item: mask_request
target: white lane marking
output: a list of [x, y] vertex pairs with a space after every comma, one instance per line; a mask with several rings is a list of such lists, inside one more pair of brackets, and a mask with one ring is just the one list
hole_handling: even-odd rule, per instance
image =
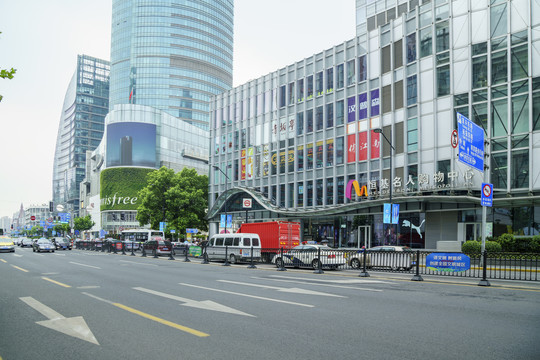
[[120, 262], [124, 262], [127, 263], [140, 265], [149, 266], [157, 267], [159, 265], [154, 264], [150, 264], [142, 263], [131, 261], [124, 260], [120, 260]]
[[381, 280], [347, 279], [342, 280], [338, 279], [333, 280], [326, 279], [308, 278], [302, 277], [286, 276], [274, 275], [270, 275], [270, 277], [276, 278], [291, 279], [307, 281], [322, 282], [330, 283], [335, 284], [356, 284], [375, 283], [392, 284], [392, 282], [382, 281]]
[[267, 278], [257, 277], [253, 277], [251, 278], [258, 279], [267, 280], [279, 282], [293, 283], [300, 284], [318, 286], [331, 287], [335, 288], [350, 289], [366, 291], [377, 292], [381, 292], [384, 290], [377, 289], [358, 287], [352, 286], [336, 285], [320, 283], [316, 283], [304, 281], [294, 280], [277, 279]]
[[90, 265], [74, 262], [70, 261], [69, 263], [77, 265], [91, 268], [100, 269], [102, 268]]
[[85, 295], [86, 295], [100, 301], [113, 305], [114, 303], [114, 302], [104, 299], [92, 294], [84, 292], [81, 293]]
[[23, 255], [15, 254], [13, 254], [13, 256], [18, 257], [23, 257]]
[[302, 294], [311, 295], [318, 295], [323, 296], [338, 297], [345, 298], [345, 296], [338, 295], [321, 292], [298, 288], [289, 288], [272, 286], [259, 284], [247, 283], [238, 282], [226, 280], [217, 280], [218, 282], [222, 282], [240, 285], [250, 286], [255, 287], [271, 289], [276, 290], [282, 292]]
[[47, 273], [42, 273], [42, 275], [57, 275], [60, 273], [54, 272], [51, 272]]
[[267, 301], [271, 301], [281, 303], [299, 306], [308, 307], [312, 308], [316, 306], [313, 305], [294, 302], [277, 299], [270, 298], [251, 295], [246, 294], [242, 293], [238, 293], [224, 290], [216, 289], [205, 287], [189, 284], [183, 283], [179, 283], [180, 285], [197, 288], [218, 292], [241, 296], [253, 298]]
[[77, 289], [96, 289], [101, 287], [99, 286], [81, 286], [77, 287]]
[[187, 306], [207, 310], [218, 311], [237, 315], [241, 315], [251, 317], [255, 317], [255, 316], [226, 306], [212, 301], [210, 300], [198, 301], [180, 297], [173, 295], [161, 292], [143, 288], [139, 287], [135, 287], [134, 290], [136, 290], [147, 293], [184, 303], [180, 305]]
[[66, 254], [55, 253], [54, 255], [59, 256], [66, 256]]
[[73, 337], [99, 345], [98, 341], [96, 339], [86, 323], [83, 317], [81, 316], [66, 318], [54, 310], [31, 297], [20, 297], [21, 300], [44, 316], [48, 318], [48, 320], [36, 322], [37, 324]]

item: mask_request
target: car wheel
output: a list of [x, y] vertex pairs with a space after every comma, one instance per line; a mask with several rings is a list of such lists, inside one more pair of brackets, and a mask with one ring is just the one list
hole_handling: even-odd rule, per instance
[[353, 258], [350, 262], [350, 266], [354, 269], [360, 269], [361, 265], [361, 261], [359, 259], [355, 258]]
[[276, 267], [279, 268], [280, 268], [284, 267], [284, 263], [282, 259], [281, 258], [277, 258], [275, 261]]
[[33, 252], [35, 252], [35, 249], [33, 249]]
[[229, 258], [229, 262], [232, 264], [236, 264], [237, 260], [235, 255], [233, 254], [231, 254]]
[[319, 263], [321, 262], [317, 259], [314, 259], [312, 262], [312, 268], [314, 269], [318, 269], [319, 267]]
[[56, 250], [52, 250], [53, 254], [55, 251]]

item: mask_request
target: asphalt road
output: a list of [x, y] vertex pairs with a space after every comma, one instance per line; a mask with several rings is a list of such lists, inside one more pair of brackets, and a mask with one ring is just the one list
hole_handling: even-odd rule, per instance
[[323, 274], [315, 274], [310, 270], [279, 271], [269, 265], [247, 270], [247, 265], [223, 266], [219, 263], [203, 264], [198, 260], [187, 263], [180, 257], [176, 260], [105, 253], [77, 250], [38, 254], [29, 249], [17, 248], [15, 253], [0, 253], [0, 359], [231, 359], [483, 359], [540, 359], [540, 283], [491, 280], [491, 287], [478, 287], [478, 279], [425, 277], [424, 282], [411, 282], [410, 275], [374, 274], [369, 278], [359, 278], [357, 272], [327, 271]]

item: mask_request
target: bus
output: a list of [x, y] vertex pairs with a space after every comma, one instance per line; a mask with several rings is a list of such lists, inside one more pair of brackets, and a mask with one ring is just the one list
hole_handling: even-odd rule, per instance
[[142, 244], [146, 241], [150, 240], [153, 237], [160, 237], [164, 240], [165, 239], [163, 231], [148, 229], [128, 229], [121, 232], [121, 240], [125, 242], [125, 248], [131, 250], [132, 245], [135, 251], [142, 248]]

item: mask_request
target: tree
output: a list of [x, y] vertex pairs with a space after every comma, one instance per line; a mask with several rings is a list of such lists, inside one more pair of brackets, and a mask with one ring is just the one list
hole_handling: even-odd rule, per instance
[[[0, 78], [5, 79], [12, 79], [15, 73], [16, 73], [16, 69], [12, 68], [10, 70], [2, 69], [0, 69]], [[4, 96], [0, 95], [0, 102], [2, 101], [3, 97]], [[1, 35], [1, 31], [0, 33]]]
[[63, 224], [54, 226], [54, 230], [58, 233], [62, 233], [65, 235], [66, 233], [70, 233], [71, 228], [69, 224], [65, 223]]
[[91, 229], [95, 224], [95, 222], [91, 220], [91, 215], [86, 215], [88, 216], [82, 217], [74, 218], [74, 224], [73, 228], [76, 230], [81, 231], [85, 231]]
[[166, 221], [168, 229], [175, 229], [178, 234], [185, 233], [185, 229], [192, 227], [207, 231], [208, 225], [204, 218], [208, 204], [208, 176], [199, 174], [193, 169], [184, 168], [181, 172], [175, 174], [173, 170], [164, 167], [147, 175], [147, 186], [138, 193], [140, 201], [137, 216], [140, 225], [150, 224], [153, 229], [159, 229], [159, 222]]

